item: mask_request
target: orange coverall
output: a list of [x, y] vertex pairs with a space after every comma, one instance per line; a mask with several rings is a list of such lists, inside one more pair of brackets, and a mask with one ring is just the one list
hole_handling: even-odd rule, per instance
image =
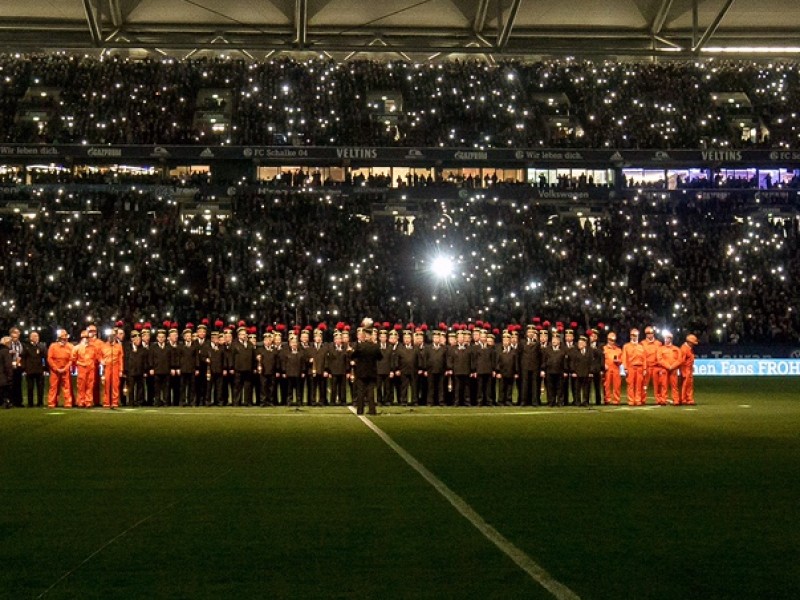
[[682, 380], [680, 402], [682, 404], [694, 405], [693, 368], [695, 357], [693, 347], [688, 343], [684, 343], [680, 348], [682, 355], [682, 362], [680, 370]]
[[609, 343], [603, 346], [603, 350], [605, 365], [604, 396], [606, 404], [619, 404], [621, 395], [621, 378], [619, 366], [621, 358], [622, 349], [615, 344]]
[[104, 374], [105, 382], [103, 398], [103, 404], [106, 408], [119, 406], [120, 379], [123, 367], [123, 349], [121, 344], [117, 342], [103, 344], [101, 362], [104, 366]]
[[681, 364], [683, 360], [683, 356], [680, 348], [672, 344], [668, 345], [663, 345], [659, 348], [657, 356], [658, 362], [655, 368], [657, 371], [655, 385], [655, 390], [656, 400], [659, 405], [666, 405], [668, 393], [670, 387], [673, 404], [680, 404], [680, 395], [678, 387], [678, 375]]
[[99, 373], [99, 365], [102, 358], [102, 354], [104, 342], [97, 338], [89, 338], [88, 344], [93, 349], [94, 371], [92, 382], [91, 395], [92, 401], [89, 406], [99, 406], [101, 403], [101, 395]]
[[80, 407], [91, 408], [93, 405], [93, 391], [95, 379], [95, 346], [80, 344], [74, 347], [73, 356], [73, 361], [77, 368], [77, 405]]
[[639, 343], [628, 342], [623, 347], [621, 359], [626, 371], [627, 396], [629, 405], [633, 406], [642, 404], [644, 377], [646, 370], [646, 357], [644, 347]]
[[652, 386], [654, 390], [654, 395], [656, 398], [655, 389], [657, 384], [656, 379], [656, 366], [658, 362], [658, 351], [662, 344], [660, 340], [655, 339], [651, 342], [645, 338], [641, 343], [645, 351], [647, 371], [644, 376], [642, 387], [642, 394], [640, 399], [642, 405], [646, 404], [648, 386]]
[[63, 390], [64, 402], [64, 408], [71, 408], [73, 403], [72, 396], [72, 390], [70, 369], [72, 361], [73, 348], [71, 344], [67, 343], [63, 344], [56, 342], [50, 345], [47, 356], [47, 361], [50, 372], [50, 382], [48, 394], [48, 407], [55, 408], [58, 404], [59, 392]]

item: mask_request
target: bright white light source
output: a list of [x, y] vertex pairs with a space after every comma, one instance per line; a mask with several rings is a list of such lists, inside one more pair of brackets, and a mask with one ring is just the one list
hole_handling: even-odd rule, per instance
[[453, 263], [452, 259], [444, 255], [440, 255], [433, 260], [431, 264], [431, 271], [438, 277], [444, 279], [449, 278], [453, 273]]

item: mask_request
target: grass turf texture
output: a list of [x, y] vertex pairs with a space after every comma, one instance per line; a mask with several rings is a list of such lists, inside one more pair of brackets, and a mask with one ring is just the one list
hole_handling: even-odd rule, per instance
[[[0, 412], [0, 597], [36, 597], [51, 588], [46, 598], [173, 597], [396, 597], [545, 598], [549, 595], [495, 548], [359, 420], [344, 409], [240, 409], [224, 408], [121, 411], [10, 410]], [[696, 379], [699, 405], [694, 410], [674, 407], [578, 409], [387, 409], [374, 421], [472, 506], [501, 533], [583, 598], [795, 597], [800, 575], [800, 536], [797, 522], [800, 476], [800, 379]]]

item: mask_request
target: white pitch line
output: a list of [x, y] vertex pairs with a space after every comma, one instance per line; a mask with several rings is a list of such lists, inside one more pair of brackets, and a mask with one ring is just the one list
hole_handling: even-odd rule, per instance
[[[397, 443], [386, 433], [363, 415], [357, 415], [359, 419], [421, 476], [485, 537], [506, 555], [535, 581], [559, 600], [579, 600], [579, 596], [565, 585], [553, 578], [549, 573], [522, 550], [516, 546], [482, 518], [466, 501], [454, 492], [434, 474]], [[350, 407], [351, 412], [357, 414], [354, 408]]]

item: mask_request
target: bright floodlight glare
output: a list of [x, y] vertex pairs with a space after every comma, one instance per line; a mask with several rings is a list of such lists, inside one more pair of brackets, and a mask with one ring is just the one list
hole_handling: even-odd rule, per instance
[[453, 262], [449, 257], [441, 255], [437, 257], [432, 261], [431, 270], [436, 276], [443, 279], [448, 278], [453, 274]]

